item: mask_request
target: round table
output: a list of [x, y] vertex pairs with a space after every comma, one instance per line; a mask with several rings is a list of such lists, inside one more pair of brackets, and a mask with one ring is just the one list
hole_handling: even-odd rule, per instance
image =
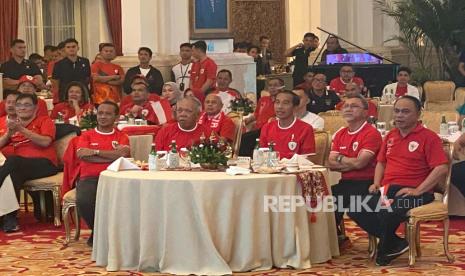
[[294, 212], [272, 212], [265, 205], [266, 196], [284, 196], [284, 199], [301, 194], [295, 175], [267, 174], [254, 174], [239, 176], [230, 176], [222, 172], [195, 172], [173, 171], [150, 172], [146, 171], [125, 171], [117, 172], [103, 171], [100, 176], [97, 193], [94, 238], [92, 258], [98, 266], [105, 266], [108, 271], [126, 270], [157, 271], [164, 273], [221, 275], [233, 272], [269, 269], [273, 267], [292, 267], [300, 269], [310, 268], [311, 264], [324, 262], [339, 254], [335, 222], [333, 213], [316, 212], [317, 221], [313, 224], [309, 220], [305, 207], [297, 207]]

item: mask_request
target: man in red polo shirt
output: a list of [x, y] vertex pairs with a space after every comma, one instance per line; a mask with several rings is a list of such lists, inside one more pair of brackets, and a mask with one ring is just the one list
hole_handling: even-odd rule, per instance
[[[33, 76], [24, 75], [20, 77], [19, 81], [19, 85], [17, 91], [21, 93], [29, 94], [33, 94], [35, 95], [36, 90], [36, 86]], [[41, 99], [38, 99], [37, 110], [37, 115], [40, 116], [48, 116], [48, 112], [47, 105], [45, 101]], [[5, 102], [1, 100], [0, 105], [0, 116], [4, 116], [7, 114], [5, 110]]]
[[355, 77], [355, 73], [351, 64], [345, 64], [347, 65], [343, 65], [340, 69], [340, 76], [333, 79], [330, 83], [330, 89], [335, 91], [340, 96], [344, 95], [345, 91], [345, 85], [350, 82], [354, 82], [355, 83], [361, 87], [364, 87], [364, 82], [361, 78], [357, 77]]
[[[409, 246], [406, 240], [397, 236], [395, 232], [401, 222], [407, 220], [407, 212], [411, 209], [435, 200], [432, 190], [446, 175], [448, 171], [448, 159], [443, 149], [441, 141], [438, 135], [432, 131], [423, 127], [419, 121], [421, 110], [421, 102], [413, 96], [405, 96], [398, 99], [394, 105], [394, 119], [396, 127], [388, 133], [384, 140], [377, 158], [378, 162], [375, 169], [374, 182], [368, 190], [372, 193], [376, 193], [380, 187], [384, 187], [383, 197], [374, 194], [367, 203], [371, 210], [363, 208], [361, 212], [348, 212], [350, 216], [356, 221], [358, 225], [370, 234], [379, 238], [378, 253], [376, 260], [377, 265], [388, 265], [394, 259], [407, 251]], [[378, 208], [383, 205], [387, 208]]]
[[[355, 95], [347, 99], [342, 107], [342, 115], [348, 126], [340, 129], [334, 135], [330, 154], [328, 159], [331, 170], [341, 172], [342, 177], [338, 184], [331, 187], [333, 196], [336, 198], [336, 203], [341, 199], [343, 208], [348, 208], [350, 203], [349, 198], [356, 195], [367, 195], [369, 186], [373, 183], [373, 179], [376, 165], [376, 158], [383, 139], [377, 129], [367, 122], [368, 112], [369, 109], [367, 100], [362, 95]], [[337, 210], [335, 214], [336, 220], [336, 225], [339, 226], [342, 220], [344, 214], [344, 210]], [[341, 234], [339, 228], [337, 233]], [[345, 237], [340, 238], [345, 239]]]
[[211, 93], [219, 96], [223, 104], [222, 111], [227, 115], [231, 110], [231, 101], [241, 98], [240, 92], [235, 89], [229, 87], [232, 81], [232, 74], [230, 70], [223, 69], [218, 72], [217, 77], [217, 86], [215, 90]]
[[[351, 82], [350, 82], [345, 85], [345, 97], [348, 98], [357, 97], [362, 94], [361, 93], [361, 88], [358, 84]], [[376, 104], [369, 100], [367, 100], [368, 104], [368, 117], [371, 117], [378, 118], [378, 113]], [[336, 105], [335, 109], [338, 110], [342, 110], [342, 108], [345, 104], [346, 101], [341, 101]]]
[[157, 100], [150, 100], [149, 97], [148, 85], [144, 82], [140, 81], [132, 83], [132, 90], [131, 95], [132, 101], [128, 103], [121, 107], [121, 115], [131, 114], [135, 118], [145, 118], [149, 124], [156, 125], [161, 125], [166, 123], [172, 120], [172, 112], [170, 104], [166, 99], [162, 99], [157, 95], [153, 94], [159, 99]]
[[204, 135], [207, 139], [209, 136], [211, 131], [206, 126], [198, 124], [198, 121], [201, 110], [201, 104], [197, 98], [192, 96], [188, 96], [178, 101], [176, 105], [175, 116], [177, 121], [166, 125], [157, 133], [156, 140], [156, 149], [162, 151], [169, 151], [172, 140], [175, 140], [178, 152], [182, 148], [186, 148], [191, 146], [195, 143], [199, 141], [201, 136]]
[[[0, 145], [0, 149], [7, 158], [5, 162], [0, 168], [0, 188], [8, 175], [10, 175], [15, 189], [17, 199], [19, 203], [19, 193], [25, 181], [54, 175], [58, 172], [56, 152], [52, 142], [55, 138], [55, 126], [52, 120], [47, 116], [37, 116], [37, 96], [30, 94], [22, 94], [17, 97], [15, 105], [17, 116], [14, 120], [8, 119], [5, 129], [1, 129]], [[4, 232], [14, 232], [19, 230], [17, 222], [17, 210], [9, 213], [0, 213], [0, 216], [5, 215], [3, 219], [3, 228]], [[5, 210], [2, 206], [2, 202], [0, 202], [0, 210]], [[36, 197], [33, 197], [36, 204]]]
[[[79, 139], [77, 146], [77, 155], [80, 160], [80, 166], [79, 179], [76, 185], [76, 196], [77, 206], [80, 214], [88, 226], [93, 230], [95, 211], [95, 206], [97, 186], [100, 173], [105, 170], [113, 161], [121, 157], [130, 157], [129, 139], [127, 135], [114, 128], [114, 124], [118, 117], [119, 111], [117, 104], [111, 101], [104, 101], [98, 106], [97, 113], [97, 128], [83, 132]], [[87, 243], [92, 247], [93, 239], [93, 231]]]
[[190, 80], [190, 87], [196, 97], [202, 102], [204, 101], [205, 95], [209, 89], [213, 89], [215, 86], [215, 82], [217, 70], [217, 66], [215, 62], [210, 58], [206, 54], [207, 46], [205, 42], [201, 40], [196, 42], [192, 44], [192, 54], [196, 61], [193, 63], [191, 71]]
[[315, 139], [312, 126], [295, 117], [295, 108], [300, 104], [300, 97], [290, 91], [282, 91], [277, 94], [274, 103], [274, 107], [276, 111], [277, 120], [270, 121], [263, 126], [260, 135], [260, 147], [268, 147], [269, 143], [275, 143], [274, 149], [280, 153], [280, 158], [290, 158], [295, 154], [315, 154]]
[[203, 125], [207, 127], [218, 135], [223, 138], [230, 143], [234, 140], [235, 136], [235, 125], [231, 118], [228, 117], [222, 110], [223, 105], [221, 99], [218, 95], [213, 94], [209, 94], [205, 99], [204, 103], [205, 111], [201, 113], [200, 118], [197, 124]]
[[93, 92], [92, 93], [94, 104], [99, 104], [106, 100], [110, 100], [118, 103], [121, 98], [122, 85], [124, 81], [124, 70], [118, 65], [111, 62], [115, 57], [115, 46], [110, 43], [105, 43], [100, 45], [100, 53], [103, 59], [103, 62], [97, 62], [91, 65], [92, 81]]

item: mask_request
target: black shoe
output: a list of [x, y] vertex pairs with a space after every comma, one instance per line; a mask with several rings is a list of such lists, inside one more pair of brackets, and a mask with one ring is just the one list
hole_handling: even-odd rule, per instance
[[392, 249], [387, 251], [385, 254], [378, 254], [377, 258], [376, 259], [376, 265], [381, 266], [385, 266], [390, 264], [392, 260], [396, 259], [398, 257], [409, 250], [409, 246], [408, 242], [404, 239], [400, 239]]
[[93, 247], [93, 234], [90, 234], [92, 235], [88, 238], [87, 243], [87, 244], [89, 247]]
[[3, 223], [3, 231], [6, 233], [11, 233], [19, 231], [19, 226], [18, 226], [16, 214], [12, 215], [10, 214], [8, 214], [4, 216]]

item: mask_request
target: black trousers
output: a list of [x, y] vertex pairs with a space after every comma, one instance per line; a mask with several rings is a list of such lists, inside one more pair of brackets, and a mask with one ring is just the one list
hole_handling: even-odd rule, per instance
[[370, 195], [367, 204], [372, 211], [363, 209], [359, 212], [349, 212], [349, 216], [363, 229], [368, 233], [379, 238], [379, 242], [378, 249], [381, 254], [391, 249], [391, 246], [395, 245], [398, 238], [395, 233], [399, 225], [408, 219], [406, 215], [409, 210], [422, 205], [432, 202], [434, 198], [433, 194], [427, 192], [417, 196], [396, 197], [395, 194], [404, 186], [395, 185], [391, 185], [386, 195], [388, 199], [393, 199], [390, 208], [380, 208], [380, 194], [374, 195]]
[[253, 156], [253, 152], [255, 147], [256, 139], [260, 137], [260, 133], [261, 129], [257, 129], [259, 130], [254, 130], [247, 132], [242, 135], [240, 147], [239, 152], [239, 156], [247, 156], [251, 157]]
[[78, 210], [79, 215], [84, 219], [89, 228], [93, 231], [94, 225], [95, 209], [96, 197], [98, 182], [98, 176], [93, 178], [89, 178], [81, 179], [77, 182], [76, 189], [76, 202]]
[[[54, 175], [59, 171], [57, 167], [48, 159], [44, 158], [29, 158], [18, 156], [9, 156], [6, 160], [3, 166], [0, 167], [0, 187], [2, 186], [3, 182], [8, 175], [10, 175], [14, 186], [18, 202], [19, 202], [20, 191], [26, 181]], [[32, 196], [36, 207], [37, 206], [36, 202], [38, 202], [36, 196]], [[14, 213], [16, 214], [16, 210]]]
[[464, 197], [465, 195], [465, 160], [461, 162], [457, 163], [452, 166], [451, 179], [452, 184], [457, 187]]
[[[335, 202], [336, 206], [342, 205], [344, 209], [350, 207], [350, 196], [365, 196], [369, 194], [368, 187], [373, 184], [373, 180], [347, 180], [341, 179], [338, 184], [331, 187], [332, 193], [336, 200]], [[336, 225], [339, 226], [342, 220], [344, 214], [346, 210], [341, 210], [338, 208], [335, 213]], [[340, 199], [342, 200], [342, 204], [337, 201]]]

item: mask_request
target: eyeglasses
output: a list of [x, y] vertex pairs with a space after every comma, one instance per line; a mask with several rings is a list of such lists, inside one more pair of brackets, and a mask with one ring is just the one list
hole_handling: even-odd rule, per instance
[[324, 79], [313, 78], [313, 80], [319, 82], [323, 83], [327, 81]]
[[27, 103], [23, 104], [16, 103], [15, 106], [15, 107], [19, 109], [23, 108], [28, 109], [35, 106], [34, 105], [34, 104]]
[[357, 105], [351, 104], [353, 105], [344, 105], [343, 104], [342, 109], [356, 109], [360, 108], [358, 109], [363, 109], [363, 107]]

